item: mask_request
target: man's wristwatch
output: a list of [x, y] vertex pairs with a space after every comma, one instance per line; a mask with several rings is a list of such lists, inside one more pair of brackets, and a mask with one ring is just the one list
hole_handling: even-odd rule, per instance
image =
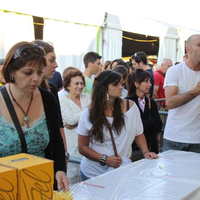
[[70, 157], [70, 154], [67, 152], [65, 152], [65, 157], [68, 161]]
[[103, 166], [107, 163], [105, 163], [107, 156], [104, 154], [103, 154], [100, 160], [100, 164]]

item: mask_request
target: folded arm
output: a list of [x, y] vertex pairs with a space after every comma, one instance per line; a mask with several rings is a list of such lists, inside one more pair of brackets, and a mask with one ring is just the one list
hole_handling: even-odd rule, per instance
[[195, 88], [186, 92], [182, 94], [178, 94], [178, 87], [176, 86], [168, 86], [165, 88], [166, 104], [169, 110], [170, 109], [171, 109], [179, 107], [183, 105], [184, 105], [192, 100], [200, 94], [200, 81]]

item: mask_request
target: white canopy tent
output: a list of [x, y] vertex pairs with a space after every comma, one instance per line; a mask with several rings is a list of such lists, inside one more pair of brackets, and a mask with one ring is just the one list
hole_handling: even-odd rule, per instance
[[100, 28], [95, 26], [87, 26], [79, 24], [79, 25], [72, 23], [60, 22], [46, 19], [44, 22], [44, 40], [53, 42], [53, 43], [57, 57], [57, 62], [59, 65], [59, 71], [63, 71], [66, 67], [71, 66], [79, 68], [82, 71], [84, 71], [83, 58], [84, 54], [89, 51], [93, 51], [98, 52], [101, 56], [102, 54], [102, 43], [100, 32]]
[[[4, 12], [0, 10], [0, 22], [1, 26], [0, 33], [0, 58], [4, 58], [11, 46], [20, 41], [28, 41], [33, 40], [34, 36], [34, 31], [32, 23], [33, 23], [32, 17], [27, 15], [28, 16], [22, 15], [17, 15], [14, 13], [4, 13]], [[23, 25], [26, 24], [26, 26]]]
[[[173, 62], [176, 62], [178, 58], [176, 53], [178, 40], [179, 38], [178, 34], [177, 29], [171, 26], [171, 27], [159, 22], [157, 22], [154, 20], [149, 19], [142, 17], [135, 16], [130, 14], [126, 15], [122, 14], [116, 15], [107, 14], [107, 27], [114, 30], [118, 31], [123, 31], [132, 32], [140, 34], [147, 35], [156, 36], [160, 38], [160, 45], [158, 59], [158, 63], [162, 58], [166, 57], [171, 58]], [[130, 19], [133, 19], [133, 23], [130, 23]], [[119, 41], [122, 38], [118, 38]], [[183, 57], [183, 51], [182, 53], [181, 57], [182, 55]], [[133, 54], [136, 52], [132, 52]]]
[[[167, 57], [171, 58], [174, 62], [181, 61], [184, 53], [184, 43], [188, 36], [195, 33], [200, 33], [200, 28], [198, 21], [200, 14], [198, 10], [200, 3], [198, 0], [191, 0], [189, 4], [181, 4], [170, 0], [166, 2], [156, 0], [152, 0], [150, 6], [148, 0], [144, 0], [139, 2], [135, 0], [116, 1], [110, 0], [111, 1], [79, 0], [59, 0], [55, 1], [47, 0], [42, 1], [36, 0], [31, 5], [27, 5], [27, 1], [23, 0], [12, 0], [2, 1], [0, 7], [0, 21], [2, 25], [0, 35], [0, 56], [4, 57], [10, 46], [18, 41], [25, 40], [34, 40], [33, 22], [31, 20], [31, 15], [44, 18], [44, 40], [52, 42], [55, 47], [60, 73], [65, 68], [69, 66], [77, 67], [83, 71], [84, 68], [82, 60], [84, 55], [87, 51], [95, 51], [102, 55], [102, 61], [111, 60], [122, 57], [122, 36], [124, 31], [147, 35], [155, 36], [160, 38], [160, 44], [158, 58], [158, 64], [162, 58]], [[2, 12], [2, 10], [16, 12], [12, 13]], [[8, 14], [13, 18], [8, 19]], [[16, 13], [22, 13], [26, 15], [20, 15]], [[153, 6], [154, 12], [150, 11]]]

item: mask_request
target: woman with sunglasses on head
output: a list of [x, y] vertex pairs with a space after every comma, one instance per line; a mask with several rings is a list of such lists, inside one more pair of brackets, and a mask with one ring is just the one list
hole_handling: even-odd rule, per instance
[[135, 54], [131, 56], [132, 63], [135, 71], [135, 69], [142, 69], [150, 73], [151, 77], [151, 85], [150, 89], [149, 94], [146, 95], [149, 96], [151, 98], [153, 97], [154, 81], [154, 77], [152, 68], [148, 65], [147, 61], [147, 57], [145, 53], [143, 52], [136, 52]]
[[[65, 75], [63, 77], [63, 84], [64, 88], [67, 92], [67, 94], [60, 97], [59, 97], [63, 121], [65, 125], [65, 135], [67, 139], [67, 145], [69, 154], [70, 152], [70, 157], [73, 158], [78, 159], [82, 159], [82, 155], [78, 152], [78, 135], [76, 132], [76, 130], [82, 111], [86, 109], [88, 106], [90, 102], [90, 95], [86, 93], [82, 93], [83, 89], [85, 85], [85, 80], [84, 76], [80, 70], [78, 69], [69, 69]], [[79, 182], [81, 182], [80, 173], [80, 165], [75, 163], [68, 163], [67, 176], [69, 181], [69, 185], [71, 186]]]
[[82, 181], [99, 175], [105, 173], [111, 169], [117, 168], [121, 165], [131, 163], [130, 156], [131, 158], [132, 150], [131, 146], [134, 138], [143, 153], [145, 158], [157, 158], [156, 154], [149, 151], [147, 147], [139, 112], [137, 106], [131, 101], [119, 98], [122, 94], [122, 78], [120, 74], [114, 71], [106, 70], [101, 72], [96, 76], [94, 81], [90, 107], [83, 111], [77, 128], [78, 138], [78, 144], [79, 152], [84, 156], [81, 162], [81, 173]]
[[[7, 84], [1, 88], [0, 97], [0, 144], [0, 157], [3, 157], [24, 152], [38, 156], [54, 160], [55, 179], [57, 180], [57, 185], [58, 189], [68, 190], [68, 181], [65, 174], [66, 173], [65, 160], [65, 154], [64, 145], [60, 133], [58, 121], [58, 107], [55, 98], [50, 92], [38, 88], [42, 78], [45, 65], [46, 67], [45, 51], [42, 47], [31, 42], [19, 42], [12, 47], [7, 54], [2, 71], [2, 74]], [[13, 122], [10, 111], [13, 105], [17, 118]], [[19, 124], [19, 129], [16, 128], [14, 123], [18, 118]], [[7, 104], [9, 97], [11, 100], [10, 105]], [[20, 138], [20, 128], [22, 134]]]
[[52, 83], [48, 82], [48, 78], [49, 79], [53, 78], [53, 73], [54, 75], [55, 70], [58, 66], [56, 60], [56, 56], [53, 45], [52, 44], [45, 42], [41, 40], [35, 40], [34, 43], [43, 47], [45, 51], [46, 55], [45, 56], [47, 64], [43, 71], [43, 75], [42, 80], [40, 86], [41, 88], [46, 89], [52, 92], [54, 95], [57, 101], [59, 110], [59, 119], [61, 136], [62, 136], [65, 148], [66, 161], [66, 165], [69, 158], [69, 154], [67, 151], [67, 147], [63, 124], [62, 117], [61, 113], [59, 100], [58, 96], [58, 92], [56, 88]]
[[[129, 74], [127, 81], [128, 96], [127, 99], [129, 99], [135, 102], [139, 109], [141, 118], [142, 120], [144, 130], [144, 134], [146, 138], [148, 148], [153, 152], [158, 153], [158, 143], [157, 139], [156, 134], [161, 131], [162, 127], [162, 122], [159, 114], [157, 108], [157, 106], [154, 100], [149, 98], [146, 96], [149, 92], [151, 85], [151, 76], [148, 72], [141, 69], [137, 69], [131, 74]], [[136, 150], [139, 150], [136, 144], [134, 142], [133, 145], [133, 152], [137, 154]], [[141, 159], [143, 157], [141, 153], [138, 153], [138, 155]]]

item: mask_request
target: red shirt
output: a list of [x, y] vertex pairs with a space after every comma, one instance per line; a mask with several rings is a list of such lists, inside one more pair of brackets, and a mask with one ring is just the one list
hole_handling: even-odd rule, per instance
[[158, 90], [157, 94], [159, 99], [161, 98], [165, 98], [165, 91], [163, 87], [164, 83], [165, 76], [159, 68], [158, 70], [154, 72], [154, 85], [157, 85], [159, 87]]

